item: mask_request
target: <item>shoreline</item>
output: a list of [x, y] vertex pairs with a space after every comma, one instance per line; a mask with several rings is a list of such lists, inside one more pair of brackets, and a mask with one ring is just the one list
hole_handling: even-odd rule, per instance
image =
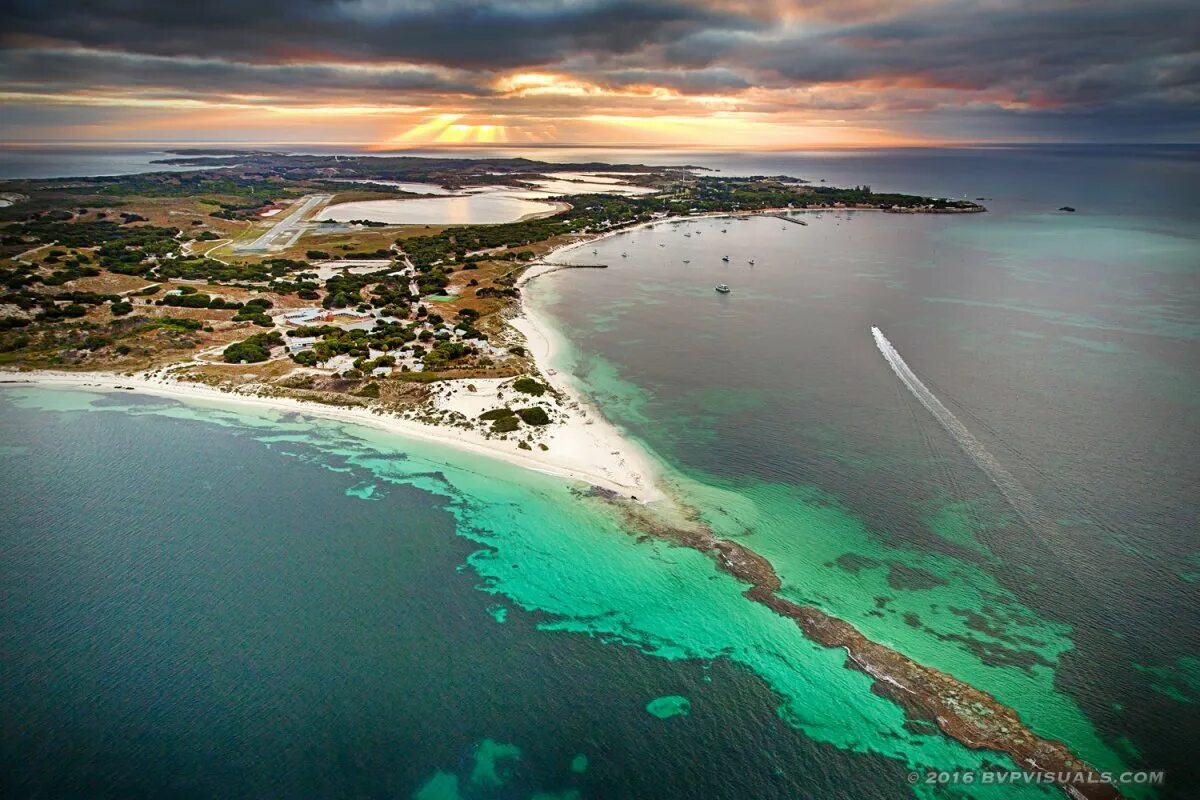
[[[105, 372], [0, 369], [0, 385], [28, 385], [108, 391], [130, 391], [201, 404], [234, 404], [363, 425], [404, 438], [443, 445], [462, 452], [494, 458], [510, 465], [598, 487], [621, 498], [643, 504], [672, 502], [658, 484], [660, 467], [639, 444], [628, 439], [572, 383], [559, 374], [554, 365], [560, 348], [555, 327], [532, 308], [532, 303], [522, 295], [512, 316], [505, 321], [526, 343], [536, 372], [561, 398], [552, 424], [544, 427], [540, 439], [549, 449], [518, 449], [515, 440], [489, 438], [480, 431], [456, 426], [428, 424], [369, 407], [333, 406], [286, 396], [265, 396], [251, 392], [218, 389], [201, 383], [162, 376], [159, 372], [126, 374]], [[479, 379], [457, 378], [433, 383], [430, 402], [435, 410], [456, 412], [472, 418], [488, 408], [504, 404], [505, 386], [513, 379]], [[532, 265], [518, 280], [518, 287], [556, 267], [541, 262], [553, 255], [632, 228], [625, 228], [557, 247]], [[513, 400], [533, 398], [517, 395]]]
[[[479, 431], [448, 425], [433, 425], [368, 407], [334, 406], [295, 398], [213, 388], [205, 384], [165, 377], [158, 372], [126, 374], [103, 372], [0, 369], [0, 384], [33, 384], [114, 391], [139, 391], [186, 401], [237, 403], [364, 425], [403, 437], [443, 444], [461, 451], [493, 457], [515, 466], [586, 483], [639, 503], [676, 504], [660, 483], [663, 468], [638, 442], [632, 440], [603, 414], [556, 366], [561, 347], [558, 330], [521, 294], [515, 309], [505, 321], [527, 344], [535, 372], [562, 398], [554, 424], [545, 427], [541, 440], [549, 449], [523, 450], [507, 439], [489, 438]], [[811, 207], [799, 209], [781, 208], [713, 212], [664, 217], [588, 235], [554, 248], [530, 264], [513, 284], [521, 290], [538, 277], [564, 268], [549, 261], [562, 254], [617, 235], [661, 225], [716, 218], [748, 218], [784, 213], [875, 210], [827, 207]], [[457, 378], [433, 383], [432, 411], [476, 415], [487, 409], [479, 405], [492, 389], [497, 400], [504, 400], [503, 383], [512, 379], [473, 379]]]
[[[552, 449], [546, 453], [525, 451], [500, 445], [512, 443], [507, 440], [489, 440], [476, 432], [455, 427], [431, 425], [383, 413], [368, 407], [333, 406], [287, 397], [267, 396], [216, 389], [207, 385], [139, 374], [129, 375], [107, 372], [61, 372], [42, 370], [23, 372], [0, 370], [0, 386], [37, 386], [148, 394], [203, 405], [238, 405], [361, 425], [398, 436], [446, 446], [458, 451], [489, 457], [521, 468], [585, 483], [625, 496], [635, 494], [639, 503], [652, 503], [666, 498], [646, 476], [636, 470], [644, 465], [633, 454], [616, 449], [605, 451], [611, 454], [621, 453], [624, 470], [615, 469], [608, 463], [589, 465], [581, 459], [565, 456]], [[624, 441], [614, 441], [615, 430], [605, 425], [593, 425], [587, 436], [592, 447], [624, 445]], [[571, 429], [579, 427], [569, 419], [559, 427]], [[552, 442], [559, 438], [552, 436], [547, 439]]]
[[[671, 509], [677, 516], [625, 505], [622, 510], [632, 527], [714, 557], [717, 568], [748, 584], [743, 596], [794, 622], [803, 637], [824, 647], [842, 649], [847, 655], [846, 667], [868, 675], [873, 681], [872, 690], [899, 706], [910, 720], [920, 720], [936, 726], [944, 736], [969, 748], [1007, 754], [1023, 769], [1041, 772], [1070, 773], [1079, 777], [1054, 781], [1054, 787], [1074, 800], [1116, 800], [1121, 794], [1100, 771], [1078, 758], [1064, 742], [1034, 733], [1015, 710], [987, 692], [942, 671], [924, 665], [888, 645], [869, 639], [851, 624], [816, 607], [789, 600], [780, 593], [782, 582], [772, 563], [746, 545], [717, 537], [697, 516], [682, 497], [672, 497]], [[622, 233], [699, 218], [750, 217], [759, 214], [879, 209], [851, 209], [816, 208], [771, 210], [752, 212], [720, 212], [658, 219], [606, 232], [557, 247], [535, 262], [519, 277], [515, 285], [521, 289], [535, 278], [571, 267], [547, 262], [558, 255]], [[533, 304], [522, 299], [518, 316], [509, 322], [525, 335], [539, 367], [552, 372], [558, 352], [554, 327], [539, 319]], [[540, 336], [536, 346], [530, 333]]]
[[[646, 449], [609, 421], [559, 367], [565, 341], [562, 334], [522, 291], [506, 323], [525, 340], [535, 372], [561, 396], [554, 425], [547, 426], [543, 440], [553, 446], [547, 452], [518, 450], [512, 440], [488, 439], [481, 432], [447, 425], [430, 425], [367, 407], [330, 406], [289, 397], [267, 397], [142, 373], [128, 376], [115, 373], [0, 370], [0, 386], [25, 384], [147, 393], [207, 405], [240, 405], [358, 424], [392, 434], [497, 459], [511, 465], [589, 484], [615, 494], [609, 500], [637, 500], [617, 504], [631, 522], [653, 535], [713, 556], [718, 568], [749, 585], [743, 595], [795, 623], [805, 639], [847, 652], [847, 667], [872, 677], [873, 690], [900, 706], [909, 718], [935, 724], [945, 736], [973, 749], [1005, 753], [1024, 769], [1079, 773], [1090, 777], [1084, 783], [1060, 783], [1057, 787], [1070, 797], [1105, 799], [1121, 796], [1113, 786], [1091, 777], [1099, 774], [1073, 754], [1064, 743], [1035, 734], [1013, 710], [987, 693], [868, 638], [850, 624], [815, 607], [788, 600], [780, 594], [781, 580], [768, 560], [740, 543], [720, 539], [693, 518], [674, 523], [663, 512], [687, 512], [686, 506], [662, 486], [663, 471]], [[719, 212], [657, 219], [591, 235], [560, 245], [530, 264], [513, 285], [523, 290], [536, 278], [563, 269], [553, 258], [613, 236], [663, 224], [676, 224], [693, 219], [766, 215], [771, 209], [752, 212]], [[459, 379], [434, 383], [433, 407], [476, 416], [486, 403], [494, 407], [508, 379]], [[871, 210], [877, 209], [782, 209], [778, 212]]]
[[[513, 313], [505, 319], [509, 327], [525, 340], [535, 371], [562, 399], [554, 422], [544, 428], [540, 439], [549, 449], [522, 450], [512, 440], [487, 437], [479, 431], [456, 426], [429, 424], [369, 407], [334, 406], [301, 399], [214, 388], [204, 384], [162, 376], [158, 371], [129, 374], [105, 372], [0, 369], [0, 386], [26, 384], [112, 391], [132, 391], [199, 403], [233, 403], [363, 425], [397, 435], [498, 459], [511, 465], [599, 487], [623, 499], [674, 507], [676, 501], [660, 484], [663, 468], [641, 445], [604, 417], [603, 413], [556, 366], [561, 349], [560, 333], [522, 294]], [[529, 265], [514, 283], [521, 290], [538, 277], [564, 268], [548, 261], [562, 254], [614, 236], [664, 224], [676, 224], [699, 219], [752, 217], [783, 213], [871, 210], [827, 207], [714, 212], [659, 218], [598, 233], [555, 247]], [[473, 379], [457, 378], [433, 383], [432, 410], [474, 416], [486, 409], [480, 403], [490, 396], [503, 403], [505, 379]]]

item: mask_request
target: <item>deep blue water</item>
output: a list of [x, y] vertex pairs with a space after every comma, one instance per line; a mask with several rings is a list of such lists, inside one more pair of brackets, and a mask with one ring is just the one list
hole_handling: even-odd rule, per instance
[[[721, 661], [664, 660], [573, 633], [538, 629], [547, 618], [486, 593], [465, 560], [478, 546], [456, 535], [445, 492], [387, 483], [330, 447], [361, 453], [363, 445], [326, 422], [297, 427], [325, 449], [232, 416], [190, 413], [173, 401], [51, 393], [15, 394], [0, 389], [0, 583], [6, 588], [0, 614], [0, 783], [6, 797], [409, 797], [440, 772], [461, 776], [463, 797], [530, 797], [536, 792], [581, 792], [585, 797], [793, 797], [846, 783], [846, 797], [905, 797], [904, 767], [879, 757], [852, 754], [813, 742], [776, 715], [777, 699], [758, 679]], [[503, 761], [504, 785], [470, 784], [476, 755], [489, 741], [519, 747], [519, 757]], [[691, 697], [692, 714], [663, 721], [646, 712], [646, 703], [665, 694]], [[571, 762], [585, 755], [587, 771], [572, 772]]]

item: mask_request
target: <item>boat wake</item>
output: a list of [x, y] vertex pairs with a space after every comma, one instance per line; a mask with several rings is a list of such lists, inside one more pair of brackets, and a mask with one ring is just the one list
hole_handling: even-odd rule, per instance
[[872, 327], [871, 331], [878, 348], [895, 373], [910, 391], [952, 437], [964, 452], [987, 476], [1000, 491], [1020, 518], [1037, 533], [1050, 532], [1053, 526], [1040, 510], [1033, 497], [1017, 480], [967, 429], [961, 422], [926, 386], [907, 364], [878, 327]]

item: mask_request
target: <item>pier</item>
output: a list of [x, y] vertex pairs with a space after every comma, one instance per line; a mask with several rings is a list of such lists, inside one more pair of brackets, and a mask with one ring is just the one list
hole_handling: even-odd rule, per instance
[[805, 226], [809, 225], [806, 221], [793, 217], [787, 215], [782, 213], [772, 214], [765, 215], [779, 219], [783, 221], [799, 225]]

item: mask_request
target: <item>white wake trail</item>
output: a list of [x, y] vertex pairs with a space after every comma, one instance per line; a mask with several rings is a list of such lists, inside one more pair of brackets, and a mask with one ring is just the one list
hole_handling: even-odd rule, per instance
[[1034, 530], [1040, 533], [1050, 532], [1052, 528], [1048, 520], [1040, 511], [1033, 497], [966, 428], [942, 402], [929, 390], [903, 359], [895, 348], [878, 327], [872, 327], [871, 331], [878, 348], [893, 370], [910, 391], [947, 431], [971, 460], [979, 467], [998, 488], [1022, 520]]

